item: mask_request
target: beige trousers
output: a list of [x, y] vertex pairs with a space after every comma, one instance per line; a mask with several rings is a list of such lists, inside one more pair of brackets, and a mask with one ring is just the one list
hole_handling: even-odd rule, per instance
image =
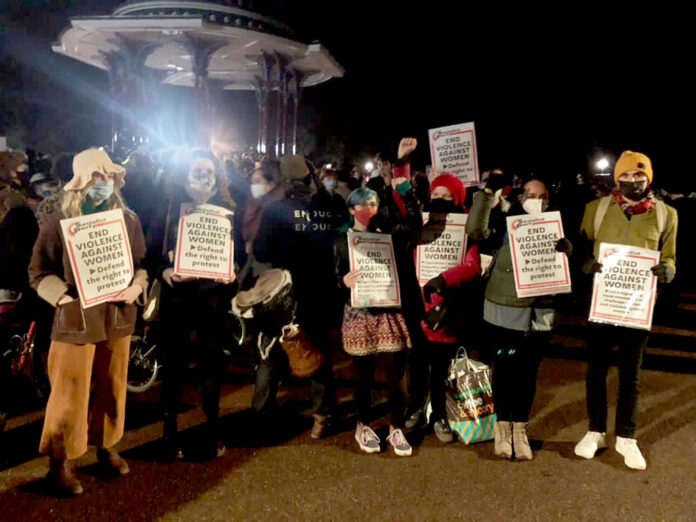
[[124, 430], [130, 336], [94, 344], [78, 345], [52, 341], [48, 359], [48, 370], [51, 387], [39, 449], [40, 453], [63, 459], [76, 459], [87, 451], [88, 442], [99, 447], [110, 448], [122, 438]]

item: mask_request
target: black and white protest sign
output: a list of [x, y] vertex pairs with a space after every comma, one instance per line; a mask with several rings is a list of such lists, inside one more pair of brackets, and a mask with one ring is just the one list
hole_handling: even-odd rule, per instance
[[556, 211], [507, 217], [507, 227], [512, 258], [515, 286], [518, 297], [529, 297], [571, 292], [571, 283], [567, 256], [556, 251], [555, 247], [558, 240], [564, 237], [560, 212]]
[[435, 168], [441, 172], [449, 173], [459, 178], [466, 187], [478, 184], [479, 177], [475, 130], [473, 122], [461, 124], [433, 129], [429, 129], [429, 137], [432, 163]]
[[134, 273], [132, 256], [123, 211], [117, 209], [59, 221], [62, 231], [83, 309], [88, 308], [110, 300], [130, 285]]
[[351, 306], [355, 308], [382, 307], [400, 307], [401, 299], [395, 263], [393, 244], [391, 235], [383, 234], [354, 232], [348, 231], [348, 240], [350, 263], [350, 270], [360, 270], [361, 277], [355, 287], [351, 289]]
[[183, 204], [181, 208], [174, 267], [174, 273], [183, 276], [210, 279], [232, 279], [234, 264], [231, 212], [224, 208], [207, 204], [196, 206], [192, 204]]
[[656, 298], [656, 284], [657, 278], [650, 269], [659, 263], [660, 252], [632, 246], [604, 243], [600, 243], [599, 260], [602, 265], [602, 271], [594, 276], [593, 292], [589, 320], [595, 322], [650, 330], [652, 323], [653, 311]]
[[423, 215], [424, 225], [421, 237], [421, 242], [416, 249], [416, 268], [418, 281], [422, 288], [430, 280], [438, 276], [449, 269], [462, 264], [466, 249], [466, 233], [465, 229], [467, 218], [467, 214], [450, 213], [446, 214], [430, 214], [424, 211]]

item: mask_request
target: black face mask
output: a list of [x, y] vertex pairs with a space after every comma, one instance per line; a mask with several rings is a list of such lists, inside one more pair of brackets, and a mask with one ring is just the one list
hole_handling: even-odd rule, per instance
[[442, 198], [437, 198], [430, 201], [427, 210], [432, 213], [445, 214], [459, 212], [463, 211], [451, 200], [447, 200]]
[[629, 199], [636, 201], [642, 199], [646, 192], [647, 188], [644, 182], [635, 182], [619, 181], [619, 190], [623, 196]]

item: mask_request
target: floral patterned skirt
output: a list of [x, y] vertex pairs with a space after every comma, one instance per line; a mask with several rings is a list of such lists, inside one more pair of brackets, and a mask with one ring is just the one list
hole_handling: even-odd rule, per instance
[[346, 306], [344, 310], [344, 314], [342, 327], [343, 345], [345, 352], [353, 356], [360, 356], [386, 352], [397, 352], [407, 348], [411, 348], [412, 344], [403, 315], [398, 312], [383, 312], [375, 314], [368, 313], [367, 311]]

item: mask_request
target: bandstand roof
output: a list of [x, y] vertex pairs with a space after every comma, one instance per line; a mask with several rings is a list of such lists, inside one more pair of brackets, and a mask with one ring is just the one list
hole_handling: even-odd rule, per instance
[[256, 77], [262, 77], [260, 58], [263, 53], [284, 55], [295, 69], [302, 72], [302, 86], [309, 87], [344, 75], [344, 70], [320, 43], [305, 44], [297, 40], [291, 28], [275, 20], [239, 6], [233, 2], [160, 1], [131, 1], [118, 8], [109, 16], [74, 17], [53, 46], [53, 51], [102, 69], [108, 70], [104, 54], [118, 50], [123, 39], [138, 43], [152, 43], [154, 49], [147, 56], [144, 66], [166, 72], [163, 83], [181, 86], [193, 86], [195, 79], [192, 69], [192, 59], [190, 47], [186, 45], [187, 35], [211, 44], [216, 49], [211, 56], [208, 71], [209, 78], [219, 81], [226, 90], [252, 90]]

